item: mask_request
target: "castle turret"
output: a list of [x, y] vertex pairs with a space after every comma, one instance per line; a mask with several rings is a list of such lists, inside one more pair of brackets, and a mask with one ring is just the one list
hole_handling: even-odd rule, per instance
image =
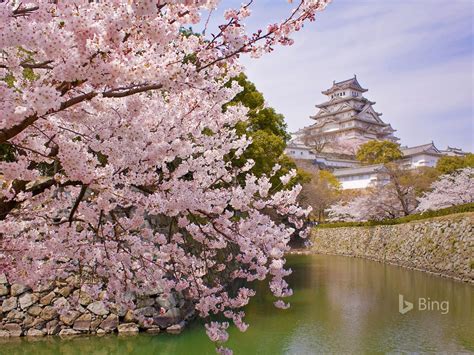
[[364, 89], [357, 80], [356, 74], [353, 78], [338, 82], [333, 81], [333, 86], [329, 89], [322, 91], [323, 94], [328, 96], [330, 99], [338, 97], [357, 97], [362, 96], [363, 93], [368, 91], [368, 89]]

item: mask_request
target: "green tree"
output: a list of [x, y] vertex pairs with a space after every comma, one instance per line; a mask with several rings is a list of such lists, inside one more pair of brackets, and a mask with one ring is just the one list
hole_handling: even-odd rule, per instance
[[337, 190], [341, 189], [341, 184], [334, 174], [332, 172], [325, 170], [320, 170], [318, 176], [319, 180], [323, 182], [327, 185], [332, 187]]
[[373, 140], [368, 142], [361, 145], [358, 150], [356, 154], [356, 158], [361, 162], [365, 164], [383, 164], [391, 162], [402, 158], [403, 156], [398, 144], [387, 140], [381, 141]]
[[440, 158], [437, 162], [436, 168], [440, 173], [445, 174], [450, 174], [456, 170], [468, 167], [474, 167], [474, 154], [470, 153], [462, 157], [458, 156], [444, 156]]
[[419, 168], [405, 170], [400, 179], [402, 184], [406, 186], [411, 186], [414, 190], [416, 196], [421, 196], [425, 192], [431, 189], [432, 183], [437, 180], [441, 173], [435, 168], [431, 167], [417, 167]]
[[[235, 98], [226, 105], [224, 109], [228, 106], [241, 104], [248, 108], [248, 120], [239, 122], [236, 126], [236, 130], [239, 135], [246, 135], [252, 139], [252, 142], [242, 156], [234, 163], [238, 166], [243, 166], [248, 159], [254, 160], [255, 164], [250, 172], [258, 176], [269, 175], [274, 165], [278, 163], [281, 167], [280, 171], [272, 178], [272, 184], [277, 188], [280, 184], [279, 177], [285, 174], [292, 169], [296, 169], [296, 165], [293, 160], [284, 154], [287, 141], [291, 138], [287, 131], [287, 127], [284, 120], [284, 116], [276, 112], [273, 108], [265, 106], [265, 100], [262, 93], [258, 91], [253, 83], [248, 80], [245, 74], [242, 73], [230, 81], [227, 85], [231, 85], [232, 81], [237, 81], [243, 89]], [[292, 183], [307, 181], [308, 177], [304, 173], [299, 171], [297, 175], [292, 181]]]
[[0, 161], [12, 162], [15, 161], [15, 150], [11, 144], [7, 142], [7, 143], [0, 144]]

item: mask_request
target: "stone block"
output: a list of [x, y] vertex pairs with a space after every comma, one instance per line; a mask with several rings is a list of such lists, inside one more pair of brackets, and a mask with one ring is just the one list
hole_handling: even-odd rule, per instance
[[139, 328], [137, 324], [133, 323], [123, 323], [118, 326], [118, 330], [119, 334], [135, 334], [139, 332]]

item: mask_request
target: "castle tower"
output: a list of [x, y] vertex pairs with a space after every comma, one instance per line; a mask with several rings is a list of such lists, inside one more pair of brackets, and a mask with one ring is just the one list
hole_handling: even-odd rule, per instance
[[358, 146], [370, 140], [386, 140], [397, 142], [398, 138], [393, 135], [395, 131], [390, 124], [384, 123], [380, 117], [382, 114], [375, 111], [373, 107], [376, 104], [363, 96], [368, 90], [361, 86], [354, 74], [353, 78], [339, 82], [334, 81], [332, 87], [322, 92], [327, 97], [327, 101], [315, 106], [319, 109], [316, 115], [309, 117], [316, 122], [308, 127], [306, 127], [298, 132], [299, 140], [310, 140], [314, 142], [319, 142], [324, 149], [320, 150], [327, 152], [342, 152], [351, 153], [355, 151]]

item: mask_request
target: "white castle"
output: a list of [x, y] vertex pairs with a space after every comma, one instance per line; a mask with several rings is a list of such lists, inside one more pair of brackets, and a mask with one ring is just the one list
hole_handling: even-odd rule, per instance
[[[334, 81], [332, 87], [322, 92], [327, 97], [327, 101], [317, 105], [318, 111], [314, 116], [310, 116], [315, 122], [293, 134], [293, 138], [289, 143], [286, 149], [286, 154], [297, 160], [310, 160], [320, 168], [332, 170], [341, 183], [344, 189], [365, 188], [384, 179], [382, 165], [362, 166], [355, 158], [355, 152], [360, 145], [371, 140], [388, 140], [394, 142], [400, 140], [394, 135], [395, 131], [389, 123], [385, 123], [381, 118], [382, 114], [374, 110], [375, 103], [363, 96], [368, 90], [361, 86], [354, 74], [353, 78], [338, 82]], [[432, 141], [431, 143], [413, 147], [400, 147], [404, 157], [400, 164], [407, 168], [414, 168], [426, 166], [433, 167], [442, 155], [465, 155], [462, 150], [449, 147], [443, 151], [439, 150]]]

